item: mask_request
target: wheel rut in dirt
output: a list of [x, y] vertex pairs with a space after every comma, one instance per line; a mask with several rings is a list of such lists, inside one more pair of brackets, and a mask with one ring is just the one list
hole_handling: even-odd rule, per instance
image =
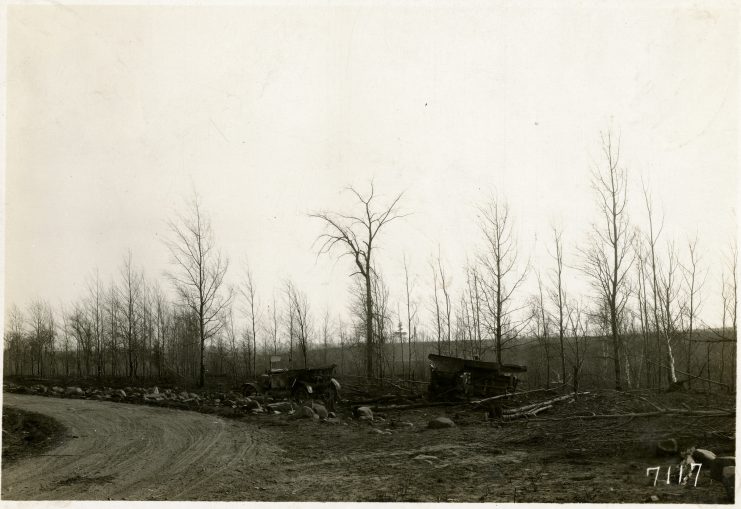
[[43, 455], [23, 459], [2, 469], [2, 498], [8, 500], [205, 500], [216, 495], [210, 492], [211, 480], [218, 477], [220, 481], [233, 477], [235, 472], [258, 471], [278, 458], [279, 450], [267, 443], [265, 435], [251, 424], [193, 412], [107, 402], [73, 399], [60, 399], [5, 393], [4, 405], [51, 416], [62, 423], [68, 430], [67, 442]]

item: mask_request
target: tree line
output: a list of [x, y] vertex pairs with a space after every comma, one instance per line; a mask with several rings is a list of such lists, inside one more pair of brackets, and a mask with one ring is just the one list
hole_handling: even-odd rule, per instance
[[[86, 293], [76, 302], [55, 308], [40, 298], [23, 310], [13, 305], [5, 318], [5, 375], [174, 378], [204, 385], [208, 378], [224, 378], [235, 381], [257, 377], [278, 354], [292, 367], [336, 363], [343, 375], [423, 379], [427, 376], [426, 356], [429, 352], [527, 365], [530, 385], [606, 385], [608, 371], [615, 389], [701, 384], [708, 387], [735, 388], [735, 359], [737, 292], [737, 249], [734, 242], [729, 249], [718, 288], [723, 306], [721, 326], [713, 328], [700, 319], [709, 268], [701, 258], [697, 236], [681, 246], [662, 235], [664, 223], [645, 184], [641, 196], [628, 196], [628, 174], [621, 162], [619, 144], [609, 132], [602, 137], [600, 163], [592, 170], [592, 187], [598, 213], [586, 239], [569, 239], [567, 231], [554, 227], [545, 248], [551, 263], [534, 269], [519, 253], [512, 208], [502, 196], [492, 196], [477, 209], [480, 243], [472, 252], [456, 290], [439, 250], [429, 259], [427, 291], [421, 292], [404, 253], [399, 253], [405, 270], [401, 295], [392, 295], [375, 255], [379, 239], [391, 228], [402, 228], [404, 193], [380, 204], [372, 181], [368, 192], [347, 188], [357, 204], [353, 211], [321, 210], [309, 215], [325, 227], [315, 246], [319, 255], [346, 257], [350, 284], [348, 315], [334, 317], [311, 307], [310, 294], [288, 279], [269, 293], [257, 287], [249, 263], [245, 262], [234, 286], [226, 283], [227, 272], [234, 270], [218, 246], [211, 223], [196, 195], [168, 224], [167, 246], [172, 264], [162, 281], [147, 277], [128, 251], [117, 274], [105, 282], [96, 271], [88, 279]], [[645, 225], [628, 217], [628, 198], [637, 201], [647, 213]], [[578, 278], [590, 285], [590, 295], [573, 293], [567, 286]], [[564, 245], [578, 246], [570, 260]], [[534, 282], [534, 292], [525, 289], [527, 280]]]

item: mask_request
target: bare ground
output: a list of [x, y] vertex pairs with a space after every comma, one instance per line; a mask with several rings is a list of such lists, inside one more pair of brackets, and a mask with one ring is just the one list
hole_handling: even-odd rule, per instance
[[[709, 448], [720, 454], [733, 454], [733, 441], [717, 430], [734, 430], [733, 417], [706, 419], [671, 416], [646, 419], [621, 418], [608, 420], [515, 422], [507, 424], [486, 420], [483, 411], [461, 408], [388, 411], [383, 421], [371, 423], [351, 419], [346, 411], [337, 423], [292, 418], [286, 415], [255, 415], [232, 420], [191, 412], [125, 404], [5, 394], [5, 404], [51, 415], [67, 426], [72, 437], [50, 455], [27, 459], [3, 469], [3, 499], [276, 500], [316, 501], [647, 502], [653, 494], [662, 503], [728, 503], [723, 487], [702, 471], [696, 487], [664, 483], [665, 468], [678, 462], [676, 457], [657, 458], [651, 445], [659, 437], [676, 436], [682, 447], [692, 445]], [[554, 409], [553, 417], [589, 413], [589, 400]], [[454, 429], [426, 430], [428, 419], [447, 414], [458, 424]], [[609, 411], [626, 411], [623, 400], [602, 395], [598, 402]], [[655, 488], [645, 468], [661, 466], [662, 479]]]

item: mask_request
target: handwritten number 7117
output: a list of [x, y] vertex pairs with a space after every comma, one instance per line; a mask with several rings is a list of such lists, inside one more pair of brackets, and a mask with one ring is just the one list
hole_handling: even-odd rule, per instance
[[[693, 471], [697, 466], [697, 473], [695, 479], [694, 486], [696, 486], [699, 476], [701, 470], [702, 464], [698, 463], [690, 463], [690, 471], [687, 477], [691, 477]], [[653, 486], [656, 486], [658, 480], [660, 468], [659, 466], [655, 467], [647, 468], [646, 475], [649, 476], [651, 471], [655, 471], [655, 477], [654, 481]], [[682, 483], [683, 479], [683, 465], [680, 465], [679, 472], [678, 483]], [[671, 466], [667, 468], [666, 484], [670, 484]]]

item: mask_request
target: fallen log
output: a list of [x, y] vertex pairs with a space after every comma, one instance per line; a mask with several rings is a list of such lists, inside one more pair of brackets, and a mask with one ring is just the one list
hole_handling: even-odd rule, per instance
[[553, 407], [552, 404], [529, 410], [525, 411], [516, 413], [506, 414], [501, 417], [506, 420], [513, 419], [521, 417], [527, 417], [534, 416], [541, 412], [549, 409]]
[[[506, 414], [509, 414], [517, 412], [523, 412], [531, 408], [535, 408], [546, 405], [550, 405], [557, 402], [572, 398], [576, 395], [573, 392], [564, 396], [560, 396], [556, 398], [546, 400], [515, 408], [508, 408], [501, 411]], [[577, 394], [581, 394], [590, 394], [587, 392], [581, 392]]]
[[380, 412], [394, 410], [406, 410], [410, 409], [434, 407], [453, 406], [463, 405], [467, 402], [456, 401], [454, 402], [425, 402], [402, 405], [374, 406], [369, 407], [375, 412]]
[[582, 392], [580, 393], [573, 393], [548, 400], [546, 400], [531, 404], [515, 408], [505, 409], [503, 410], [503, 414], [520, 413], [524, 412], [530, 409], [552, 404], [561, 401], [573, 398], [577, 395], [581, 395], [590, 394], [587, 392]]
[[698, 417], [732, 417], [736, 415], [736, 410], [724, 410], [726, 411], [670, 409], [669, 408], [664, 411], [638, 413], [616, 414], [606, 414], [571, 416], [556, 418], [544, 418], [536, 419], [536, 421], [552, 421], [575, 420], [579, 419], [583, 420], [600, 419], [628, 418], [656, 417], [661, 416], [680, 415]]
[[[690, 374], [675, 368], [676, 373], [687, 375], [691, 379], [697, 379], [713, 384], [728, 388], [730, 387], [730, 385], [722, 382], [712, 380], [696, 375], [692, 375]], [[654, 361], [647, 360], [648, 363], [658, 366], [665, 369], [670, 369], [662, 364], [653, 362]]]
[[518, 396], [537, 392], [552, 391], [559, 390], [556, 388], [540, 388], [527, 391], [513, 393], [509, 393], [490, 397], [470, 402], [471, 405], [478, 405], [489, 402], [495, 400], [512, 396]]

